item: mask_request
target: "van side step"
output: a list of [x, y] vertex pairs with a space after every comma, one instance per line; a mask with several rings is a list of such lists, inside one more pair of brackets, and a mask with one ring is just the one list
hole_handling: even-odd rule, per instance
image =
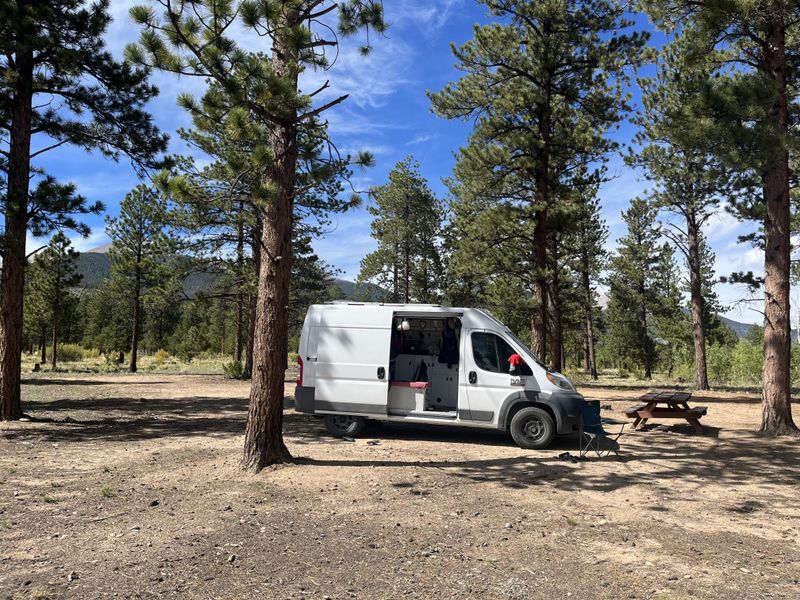
[[447, 420], [451, 419], [455, 420], [457, 416], [457, 411], [411, 411], [405, 416], [415, 418], [430, 418]]

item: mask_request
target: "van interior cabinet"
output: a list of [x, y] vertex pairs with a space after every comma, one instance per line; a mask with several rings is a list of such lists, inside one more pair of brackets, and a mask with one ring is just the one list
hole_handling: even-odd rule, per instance
[[412, 412], [420, 412], [425, 410], [427, 393], [432, 384], [425, 382], [419, 382], [397, 381], [391, 383], [388, 393], [388, 403], [387, 407], [389, 414], [400, 415], [406, 415]]

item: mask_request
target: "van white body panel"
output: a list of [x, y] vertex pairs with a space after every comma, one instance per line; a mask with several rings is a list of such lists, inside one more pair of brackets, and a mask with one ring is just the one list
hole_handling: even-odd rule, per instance
[[[510, 330], [486, 312], [478, 309], [441, 307], [432, 305], [360, 303], [332, 303], [310, 306], [300, 338], [299, 353], [302, 364], [302, 383], [296, 391], [296, 410], [312, 414], [345, 414], [395, 422], [412, 422], [501, 429], [507, 429], [514, 410], [527, 405], [542, 406], [554, 416], [560, 434], [577, 430], [577, 403], [583, 400], [564, 376], [550, 372]], [[455, 318], [458, 349], [456, 364], [447, 364], [439, 353], [444, 341], [448, 318]], [[518, 353], [530, 370], [523, 376], [510, 376], [507, 361], [509, 353]], [[405, 341], [401, 326], [403, 321], [414, 324]], [[412, 333], [417, 346], [409, 348]]]

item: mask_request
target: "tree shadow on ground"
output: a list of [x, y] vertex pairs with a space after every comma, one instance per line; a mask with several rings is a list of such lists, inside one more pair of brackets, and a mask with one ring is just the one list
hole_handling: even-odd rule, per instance
[[[699, 489], [711, 482], [734, 485], [742, 482], [796, 488], [800, 481], [800, 442], [796, 439], [765, 438], [745, 430], [720, 438], [718, 429], [705, 425], [706, 435], [696, 435], [688, 424], [648, 425], [646, 430], [621, 438], [621, 455], [575, 463], [559, 459], [564, 450], [576, 456], [578, 444], [575, 437], [557, 438], [553, 447], [546, 451], [517, 450], [507, 434], [497, 431], [434, 426], [384, 424], [372, 426], [364, 435], [382, 442], [396, 441], [423, 442], [452, 446], [452, 460], [396, 460], [347, 458], [349, 442], [328, 437], [319, 419], [292, 412], [284, 416], [284, 433], [297, 454], [302, 454], [302, 448], [317, 444], [341, 448], [340, 458], [322, 460], [305, 458], [297, 459], [306, 466], [392, 468], [407, 467], [440, 469], [453, 476], [476, 482], [493, 482], [508, 488], [521, 489], [545, 484], [566, 490], [612, 491], [645, 484], [659, 486], [659, 495], [669, 495], [668, 482], [675, 477], [690, 481]], [[121, 442], [192, 436], [233, 437], [243, 435], [248, 407], [248, 398], [188, 397], [169, 399], [114, 398], [73, 399], [28, 403], [27, 407], [41, 422], [8, 424], [0, 433], [4, 439], [54, 442], [111, 441]], [[517, 456], [474, 460], [461, 458], [457, 446], [466, 444], [516, 449]], [[286, 407], [292, 407], [294, 401], [287, 396]]]
[[22, 385], [27, 385], [38, 386], [42, 385], [47, 386], [97, 386], [110, 385], [117, 386], [140, 385], [165, 385], [171, 383], [170, 381], [126, 381], [102, 379], [86, 380], [88, 379], [64, 379], [31, 378], [22, 380]]

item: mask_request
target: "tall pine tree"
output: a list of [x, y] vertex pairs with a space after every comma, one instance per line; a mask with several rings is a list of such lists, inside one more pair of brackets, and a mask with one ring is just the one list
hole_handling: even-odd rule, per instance
[[126, 195], [120, 206], [120, 214], [116, 217], [107, 219], [106, 231], [112, 242], [110, 254], [112, 268], [111, 283], [112, 287], [123, 292], [130, 302], [131, 343], [129, 369], [131, 373], [137, 372], [139, 343], [142, 331], [143, 315], [142, 298], [149, 291], [165, 284], [169, 279], [169, 269], [173, 258], [174, 242], [169, 230], [170, 217], [168, 203], [159, 193], [145, 185], [140, 185]]
[[113, 159], [128, 156], [140, 166], [148, 166], [153, 156], [165, 149], [166, 139], [158, 133], [144, 107], [157, 91], [147, 83], [147, 71], [116, 61], [106, 49], [103, 37], [110, 21], [108, 0], [87, 3], [82, 0], [1, 0], [0, 5], [0, 184], [0, 208], [5, 220], [1, 247], [3, 266], [0, 284], [0, 419], [16, 419], [22, 415], [20, 400], [20, 374], [26, 237], [29, 231], [37, 235], [46, 235], [57, 229], [76, 229], [83, 234], [87, 231], [72, 216], [101, 211], [100, 204], [89, 205], [70, 185], [60, 184], [35, 166], [36, 159], [51, 150], [67, 144], [98, 152]]
[[[243, 459], [244, 467], [257, 471], [270, 464], [292, 460], [282, 436], [284, 375], [287, 361], [289, 283], [291, 268], [294, 206], [297, 190], [298, 135], [324, 112], [346, 100], [346, 95], [330, 98], [325, 93], [331, 83], [326, 82], [314, 90], [300, 91], [299, 74], [306, 69], [326, 69], [331, 65], [326, 53], [338, 48], [338, 37], [385, 29], [382, 3], [375, 0], [348, 0], [337, 3], [326, 0], [193, 0], [157, 1], [161, 15], [148, 6], [136, 6], [130, 13], [144, 28], [139, 44], [127, 47], [127, 55], [132, 61], [178, 74], [203, 77], [220, 85], [230, 107], [224, 122], [235, 132], [247, 131], [257, 144], [253, 156], [260, 164], [263, 175], [254, 200], [258, 203], [262, 247], [255, 314], [253, 377]], [[242, 27], [264, 39], [263, 52], [245, 52], [232, 36]], [[213, 104], [215, 97], [204, 97], [203, 104]], [[363, 45], [362, 51], [368, 54], [369, 44]], [[327, 24], [338, 17], [335, 27]]]
[[[627, 68], [640, 60], [647, 34], [621, 32], [633, 24], [625, 16], [625, 4], [612, 0], [527, 2], [522, 0], [485, 0], [485, 4], [497, 21], [474, 29], [473, 39], [453, 50], [464, 77], [430, 96], [435, 113], [450, 119], [476, 119], [468, 146], [460, 151], [457, 177], [473, 201], [503, 205], [494, 220], [514, 219], [510, 243], [516, 247], [526, 238], [524, 254], [517, 254], [519, 272], [525, 263], [527, 272], [519, 287], [533, 287], [530, 314], [532, 350], [544, 358], [546, 345], [548, 281], [552, 274], [548, 258], [548, 228], [560, 209], [557, 188], [577, 172], [600, 161], [616, 146], [604, 134], [621, 119], [626, 107], [626, 97], [622, 90]], [[498, 250], [513, 255], [512, 249], [497, 245]]]
[[389, 180], [386, 184], [373, 188], [370, 193], [375, 203], [367, 208], [374, 217], [371, 227], [373, 237], [378, 243], [378, 248], [362, 259], [358, 282], [373, 281], [391, 291], [393, 302], [420, 302], [427, 303], [439, 301], [441, 264], [438, 243], [442, 220], [442, 211], [438, 202], [419, 173], [419, 163], [410, 156], [396, 164], [389, 174]]
[[764, 318], [762, 414], [761, 432], [771, 435], [800, 434], [791, 414], [790, 333], [790, 278], [791, 218], [789, 153], [797, 144], [797, 136], [791, 127], [791, 108], [796, 92], [800, 58], [792, 43], [800, 33], [800, 10], [796, 3], [781, 0], [708, 2], [688, 0], [643, 0], [642, 5], [657, 25], [669, 32], [680, 31], [685, 36], [691, 60], [712, 62], [716, 68], [704, 98], [707, 104], [706, 119], [696, 120], [695, 125], [711, 141], [719, 158], [736, 169], [749, 171], [756, 180], [760, 192], [756, 200], [749, 193], [731, 205], [740, 218], [759, 221], [764, 232], [755, 239], [764, 250]]

